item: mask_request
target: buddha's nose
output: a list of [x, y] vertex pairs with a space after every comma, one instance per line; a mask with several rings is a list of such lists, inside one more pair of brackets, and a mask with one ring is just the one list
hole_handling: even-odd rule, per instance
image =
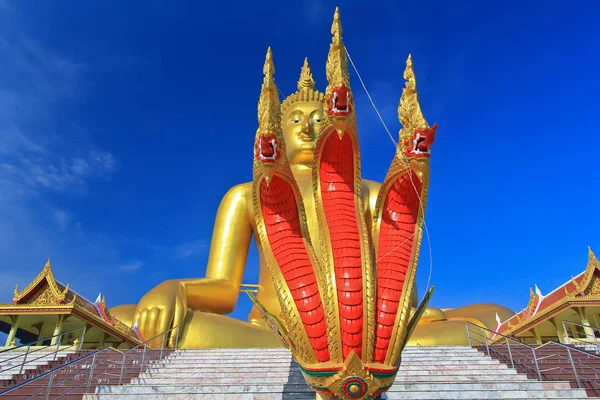
[[314, 133], [314, 129], [312, 125], [309, 121], [304, 121], [301, 127], [301, 133], [304, 135], [311, 135]]
[[300, 139], [304, 141], [310, 141], [314, 139], [314, 130], [311, 124], [304, 124], [301, 129], [300, 134]]

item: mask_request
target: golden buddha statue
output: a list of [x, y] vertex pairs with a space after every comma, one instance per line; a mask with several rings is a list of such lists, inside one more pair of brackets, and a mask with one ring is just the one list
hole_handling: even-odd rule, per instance
[[[252, 181], [232, 187], [223, 197], [216, 216], [205, 278], [167, 280], [148, 292], [137, 305], [121, 305], [109, 310], [125, 323], [133, 324], [135, 320], [144, 338], [149, 338], [176, 326], [180, 326], [179, 348], [239, 347], [280, 347], [281, 342], [266, 325], [255, 304], [246, 322], [223, 315], [232, 312], [236, 306], [241, 287], [249, 249], [253, 237], [258, 248], [260, 263], [256, 299], [270, 312], [278, 316], [281, 311], [274, 284], [267, 268], [257, 231], [253, 207]], [[322, 119], [324, 94], [317, 90], [307, 59], [305, 59], [297, 86], [299, 90], [281, 102], [281, 122], [287, 158], [302, 197], [307, 216], [316, 214], [312, 183], [312, 166], [315, 149], [315, 141]], [[452, 309], [427, 308], [411, 337], [408, 345], [468, 345], [465, 324], [466, 320], [493, 329], [497, 314], [504, 320], [515, 314], [507, 308], [490, 304], [481, 304]], [[362, 195], [366, 226], [371, 226], [378, 194], [381, 184], [370, 180], [362, 180]], [[312, 237], [319, 237], [317, 220], [307, 219], [307, 227]], [[417, 288], [412, 290], [411, 307], [417, 306]]]

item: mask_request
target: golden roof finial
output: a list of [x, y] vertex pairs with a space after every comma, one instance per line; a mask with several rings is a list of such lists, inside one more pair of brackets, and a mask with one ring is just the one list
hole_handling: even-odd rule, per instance
[[328, 82], [328, 86], [326, 91], [326, 95], [329, 96], [334, 88], [340, 88], [344, 83], [348, 90], [350, 89], [347, 54], [342, 39], [342, 29], [339, 8], [336, 7], [334, 18], [331, 29], [331, 32], [333, 36], [326, 65], [326, 73]]
[[594, 253], [591, 248], [591, 246], [588, 246], [588, 258], [591, 260], [595, 261], [597, 259]]
[[303, 66], [301, 70], [300, 78], [297, 85], [298, 91], [309, 90], [316, 90], [316, 85], [308, 62], [308, 58], [306, 56]]
[[413, 67], [412, 57], [409, 53], [406, 63], [406, 67], [403, 76], [406, 81], [400, 101], [398, 109], [398, 117], [402, 127], [400, 134], [400, 143], [403, 147], [407, 145], [406, 140], [410, 141], [413, 133], [417, 129], [426, 130], [430, 128], [423, 115], [419, 102], [416, 85], [416, 79]]
[[283, 115], [288, 108], [293, 104], [298, 102], [323, 101], [325, 95], [317, 90], [316, 89], [316, 84], [307, 58], [305, 58], [297, 85], [298, 91], [287, 97], [281, 104], [281, 114]]
[[49, 257], [46, 264], [45, 263], [44, 269], [50, 269], [51, 267], [51, 262], [50, 257]]

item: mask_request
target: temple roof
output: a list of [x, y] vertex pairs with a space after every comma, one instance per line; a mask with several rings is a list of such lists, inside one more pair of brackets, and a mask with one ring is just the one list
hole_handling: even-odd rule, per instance
[[502, 323], [498, 317], [494, 331], [506, 336], [516, 334], [528, 330], [560, 313], [561, 311], [574, 305], [579, 306], [591, 303], [597, 304], [600, 300], [600, 263], [590, 248], [588, 248], [588, 262], [584, 271], [544, 296], [536, 284], [535, 290], [530, 289], [530, 298], [527, 307]]
[[117, 337], [129, 338], [136, 344], [140, 342], [140, 337], [137, 330], [120, 321], [116, 317], [111, 315], [106, 305], [105, 297], [99, 296], [96, 302], [91, 302], [71, 289], [69, 284], [65, 285], [55, 279], [49, 258], [44, 267], [32, 281], [22, 290], [16, 284], [12, 304], [0, 304], [0, 315], [37, 314], [73, 314], [90, 324]]

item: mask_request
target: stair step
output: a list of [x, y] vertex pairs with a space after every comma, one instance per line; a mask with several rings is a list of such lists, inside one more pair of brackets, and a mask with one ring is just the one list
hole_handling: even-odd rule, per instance
[[[315, 399], [315, 392], [306, 385], [300, 368], [287, 349], [280, 348], [260, 349], [220, 349], [180, 350], [171, 352], [162, 359], [140, 368], [141, 354], [133, 356], [123, 385], [116, 385], [118, 378], [104, 375], [91, 381], [95, 392], [82, 395], [84, 400], [139, 399], [157, 400], [226, 399], [298, 400]], [[474, 400], [491, 399], [546, 399], [579, 400], [588, 398], [584, 389], [576, 389], [567, 381], [540, 382], [508, 366], [502, 358], [497, 359], [488, 356], [476, 348], [445, 346], [441, 347], [412, 347], [405, 349], [398, 375], [392, 387], [386, 394], [387, 399], [435, 400], [456, 399]], [[120, 370], [110, 365], [103, 365], [96, 370], [100, 373], [118, 375]], [[64, 375], [76, 372], [78, 367], [73, 366], [64, 371]], [[58, 389], [52, 395], [63, 393], [67, 388]], [[19, 397], [6, 395], [7, 399]]]
[[[516, 397], [529, 398], [586, 398], [585, 390], [561, 389], [565, 384], [531, 382], [527, 385], [521, 384], [502, 384], [497, 387], [474, 384], [436, 385], [405, 384], [395, 385], [387, 392], [388, 398], [407, 399], [430, 399], [434, 398], [445, 399], [512, 399]], [[102, 394], [106, 393], [122, 395], [127, 394], [134, 394], [140, 397], [159, 394], [173, 395], [178, 394], [227, 394], [232, 395], [252, 393], [258, 396], [262, 394], [280, 394], [285, 390], [294, 393], [311, 393], [314, 399], [314, 393], [305, 384], [291, 384], [281, 385], [259, 384], [238, 385], [233, 383], [228, 385], [210, 386], [192, 386], [154, 385], [150, 386], [130, 385], [111, 387], [98, 387], [96, 394]]]

